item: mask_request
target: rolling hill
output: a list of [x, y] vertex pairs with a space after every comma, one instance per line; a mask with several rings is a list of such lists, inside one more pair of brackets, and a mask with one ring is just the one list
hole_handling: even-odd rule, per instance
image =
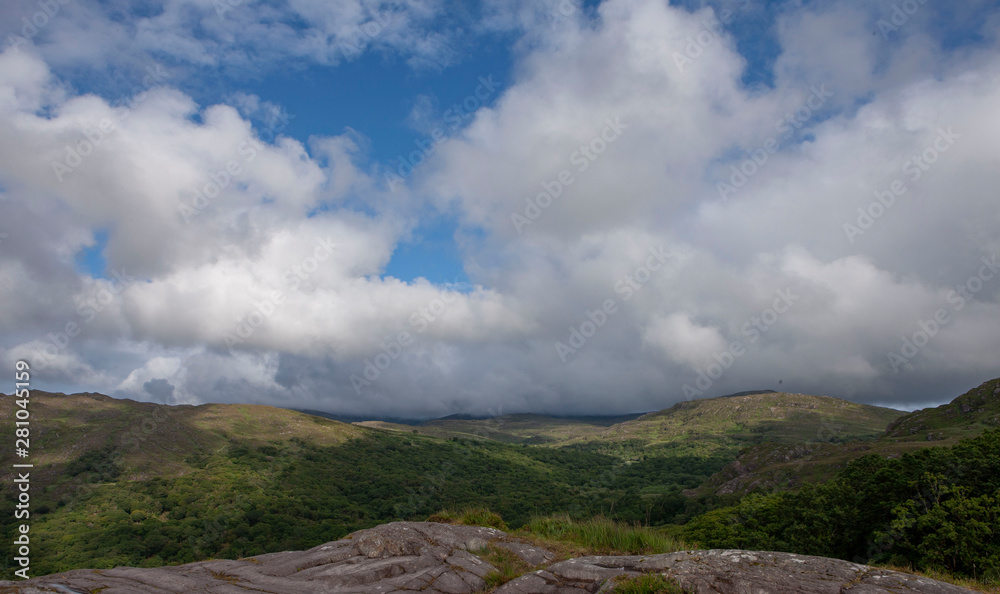
[[736, 447], [765, 442], [794, 443], [874, 438], [891, 422], [903, 415], [901, 411], [850, 402], [833, 397], [772, 392], [737, 395], [678, 403], [668, 409], [644, 415], [633, 420], [616, 424], [596, 437], [606, 441], [637, 440], [649, 446], [683, 443], [713, 443], [720, 447]]
[[746, 450], [733, 462], [691, 494], [706, 495], [712, 493], [719, 495], [747, 493], [756, 489], [770, 490], [796, 488], [804, 483], [818, 483], [828, 479], [849, 462], [866, 454], [875, 454], [892, 458], [929, 446], [953, 446], [963, 439], [980, 435], [984, 430], [1000, 427], [1000, 377], [986, 382], [944, 405], [912, 412], [891, 420], [885, 430], [870, 441], [850, 441], [823, 439], [803, 440], [799, 443], [770, 443], [757, 445]]
[[[190, 473], [195, 467], [184, 460], [207, 456], [224, 448], [234, 438], [262, 445], [271, 440], [287, 440], [291, 435], [323, 445], [332, 445], [364, 434], [364, 430], [347, 424], [266, 406], [237, 404], [231, 405], [218, 404], [170, 406], [114, 398], [94, 393], [84, 393], [71, 395], [32, 391], [29, 406], [31, 417], [31, 457], [40, 475], [46, 475], [63, 467], [87, 452], [109, 449], [117, 452], [118, 462], [129, 480], [154, 475], [166, 478]], [[14, 403], [12, 397], [1, 397], [0, 404], [1, 425], [13, 435]], [[0, 456], [6, 472], [14, 458], [13, 451], [6, 448]]]

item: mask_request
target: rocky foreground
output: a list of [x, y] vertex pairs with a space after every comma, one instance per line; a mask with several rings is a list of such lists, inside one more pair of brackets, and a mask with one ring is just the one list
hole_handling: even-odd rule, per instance
[[487, 590], [486, 576], [496, 569], [475, 553], [502, 546], [536, 569], [495, 589], [496, 594], [613, 592], [614, 576], [660, 573], [676, 580], [687, 591], [702, 594], [849, 594], [902, 593], [957, 594], [971, 591], [938, 581], [833, 559], [783, 553], [724, 550], [692, 551], [655, 555], [582, 557], [554, 563], [554, 553], [522, 542], [497, 529], [416, 522], [397, 522], [359, 531], [343, 539], [300, 552], [273, 553], [240, 560], [222, 560], [151, 569], [119, 568], [104, 570], [76, 570], [18, 582], [0, 581], [0, 592], [104, 594], [195, 592], [227, 593], [250, 592], [290, 594], [313, 593], [379, 593], [412, 592], [460, 594]]

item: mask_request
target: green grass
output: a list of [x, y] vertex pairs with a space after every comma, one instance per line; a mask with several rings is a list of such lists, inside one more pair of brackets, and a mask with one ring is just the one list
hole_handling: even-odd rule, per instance
[[889, 570], [911, 574], [952, 584], [977, 592], [988, 594], [1000, 594], [1000, 579], [986, 581], [961, 577], [945, 571], [926, 570], [920, 571], [915, 570], [910, 566], [898, 566], [890, 564], [877, 564], [874, 566]]
[[585, 520], [574, 520], [564, 513], [551, 516], [534, 518], [525, 525], [519, 534], [526, 534], [548, 541], [559, 541], [580, 546], [596, 554], [654, 554], [674, 552], [689, 548], [684, 542], [663, 532], [649, 527], [619, 522], [600, 516]]
[[460, 511], [448, 510], [443, 510], [429, 517], [427, 521], [440, 523], [490, 527], [506, 531], [508, 527], [499, 514], [493, 512], [484, 508], [478, 507], [476, 508], [466, 508]]
[[535, 569], [524, 561], [509, 549], [490, 543], [486, 549], [472, 552], [497, 569], [487, 574], [484, 579], [488, 589], [492, 590]]
[[[554, 552], [556, 556], [555, 561], [586, 555], [616, 555], [669, 553], [690, 548], [682, 541], [663, 532], [647, 527], [614, 521], [603, 517], [575, 520], [564, 514], [543, 517], [535, 517], [511, 535]], [[474, 552], [497, 569], [486, 576], [487, 587], [492, 590], [537, 568], [530, 566], [506, 548], [490, 543], [487, 548]], [[430, 517], [429, 521], [457, 524], [494, 527], [506, 530], [506, 525], [499, 514], [483, 508], [472, 508], [459, 511], [443, 510]], [[684, 594], [676, 585], [656, 573], [622, 581], [613, 592], [660, 592]]]
[[666, 578], [660, 574], [650, 574], [646, 573], [638, 576], [620, 576], [613, 579], [614, 587], [610, 592], [617, 594], [685, 594], [685, 591], [675, 582]]

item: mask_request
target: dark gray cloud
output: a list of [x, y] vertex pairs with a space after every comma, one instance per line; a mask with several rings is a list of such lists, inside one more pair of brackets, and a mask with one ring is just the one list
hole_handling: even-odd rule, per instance
[[174, 386], [168, 381], [161, 378], [157, 378], [144, 383], [143, 390], [150, 395], [157, 401], [166, 404], [173, 404]]

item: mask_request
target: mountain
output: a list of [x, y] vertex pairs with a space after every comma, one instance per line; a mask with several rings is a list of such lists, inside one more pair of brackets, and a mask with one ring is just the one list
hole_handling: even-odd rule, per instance
[[915, 411], [900, 418], [889, 426], [888, 431], [878, 439], [883, 443], [920, 442], [925, 445], [927, 441], [944, 441], [950, 444], [964, 438], [978, 435], [986, 429], [1000, 427], [1000, 377], [986, 382], [962, 395], [947, 404], [932, 408]]
[[649, 446], [683, 443], [714, 444], [717, 448], [736, 447], [765, 442], [794, 443], [831, 439], [840, 440], [874, 438], [883, 431], [887, 424], [904, 414], [893, 409], [854, 403], [832, 397], [774, 392], [763, 392], [676, 403], [672, 408], [643, 415], [633, 420], [614, 425], [597, 437], [602, 440], [637, 440]]
[[986, 382], [944, 405], [912, 412], [895, 418], [873, 440], [842, 443], [844, 439], [830, 439], [830, 435], [818, 434], [812, 439], [804, 439], [798, 443], [771, 443], [754, 446], [742, 452], [738, 458], [691, 494], [706, 495], [712, 493], [719, 495], [746, 493], [755, 489], [796, 488], [804, 483], [818, 483], [829, 479], [849, 462], [866, 454], [876, 454], [887, 457], [899, 457], [905, 453], [929, 446], [951, 446], [963, 439], [981, 434], [986, 429], [1000, 427], [1000, 377]]

